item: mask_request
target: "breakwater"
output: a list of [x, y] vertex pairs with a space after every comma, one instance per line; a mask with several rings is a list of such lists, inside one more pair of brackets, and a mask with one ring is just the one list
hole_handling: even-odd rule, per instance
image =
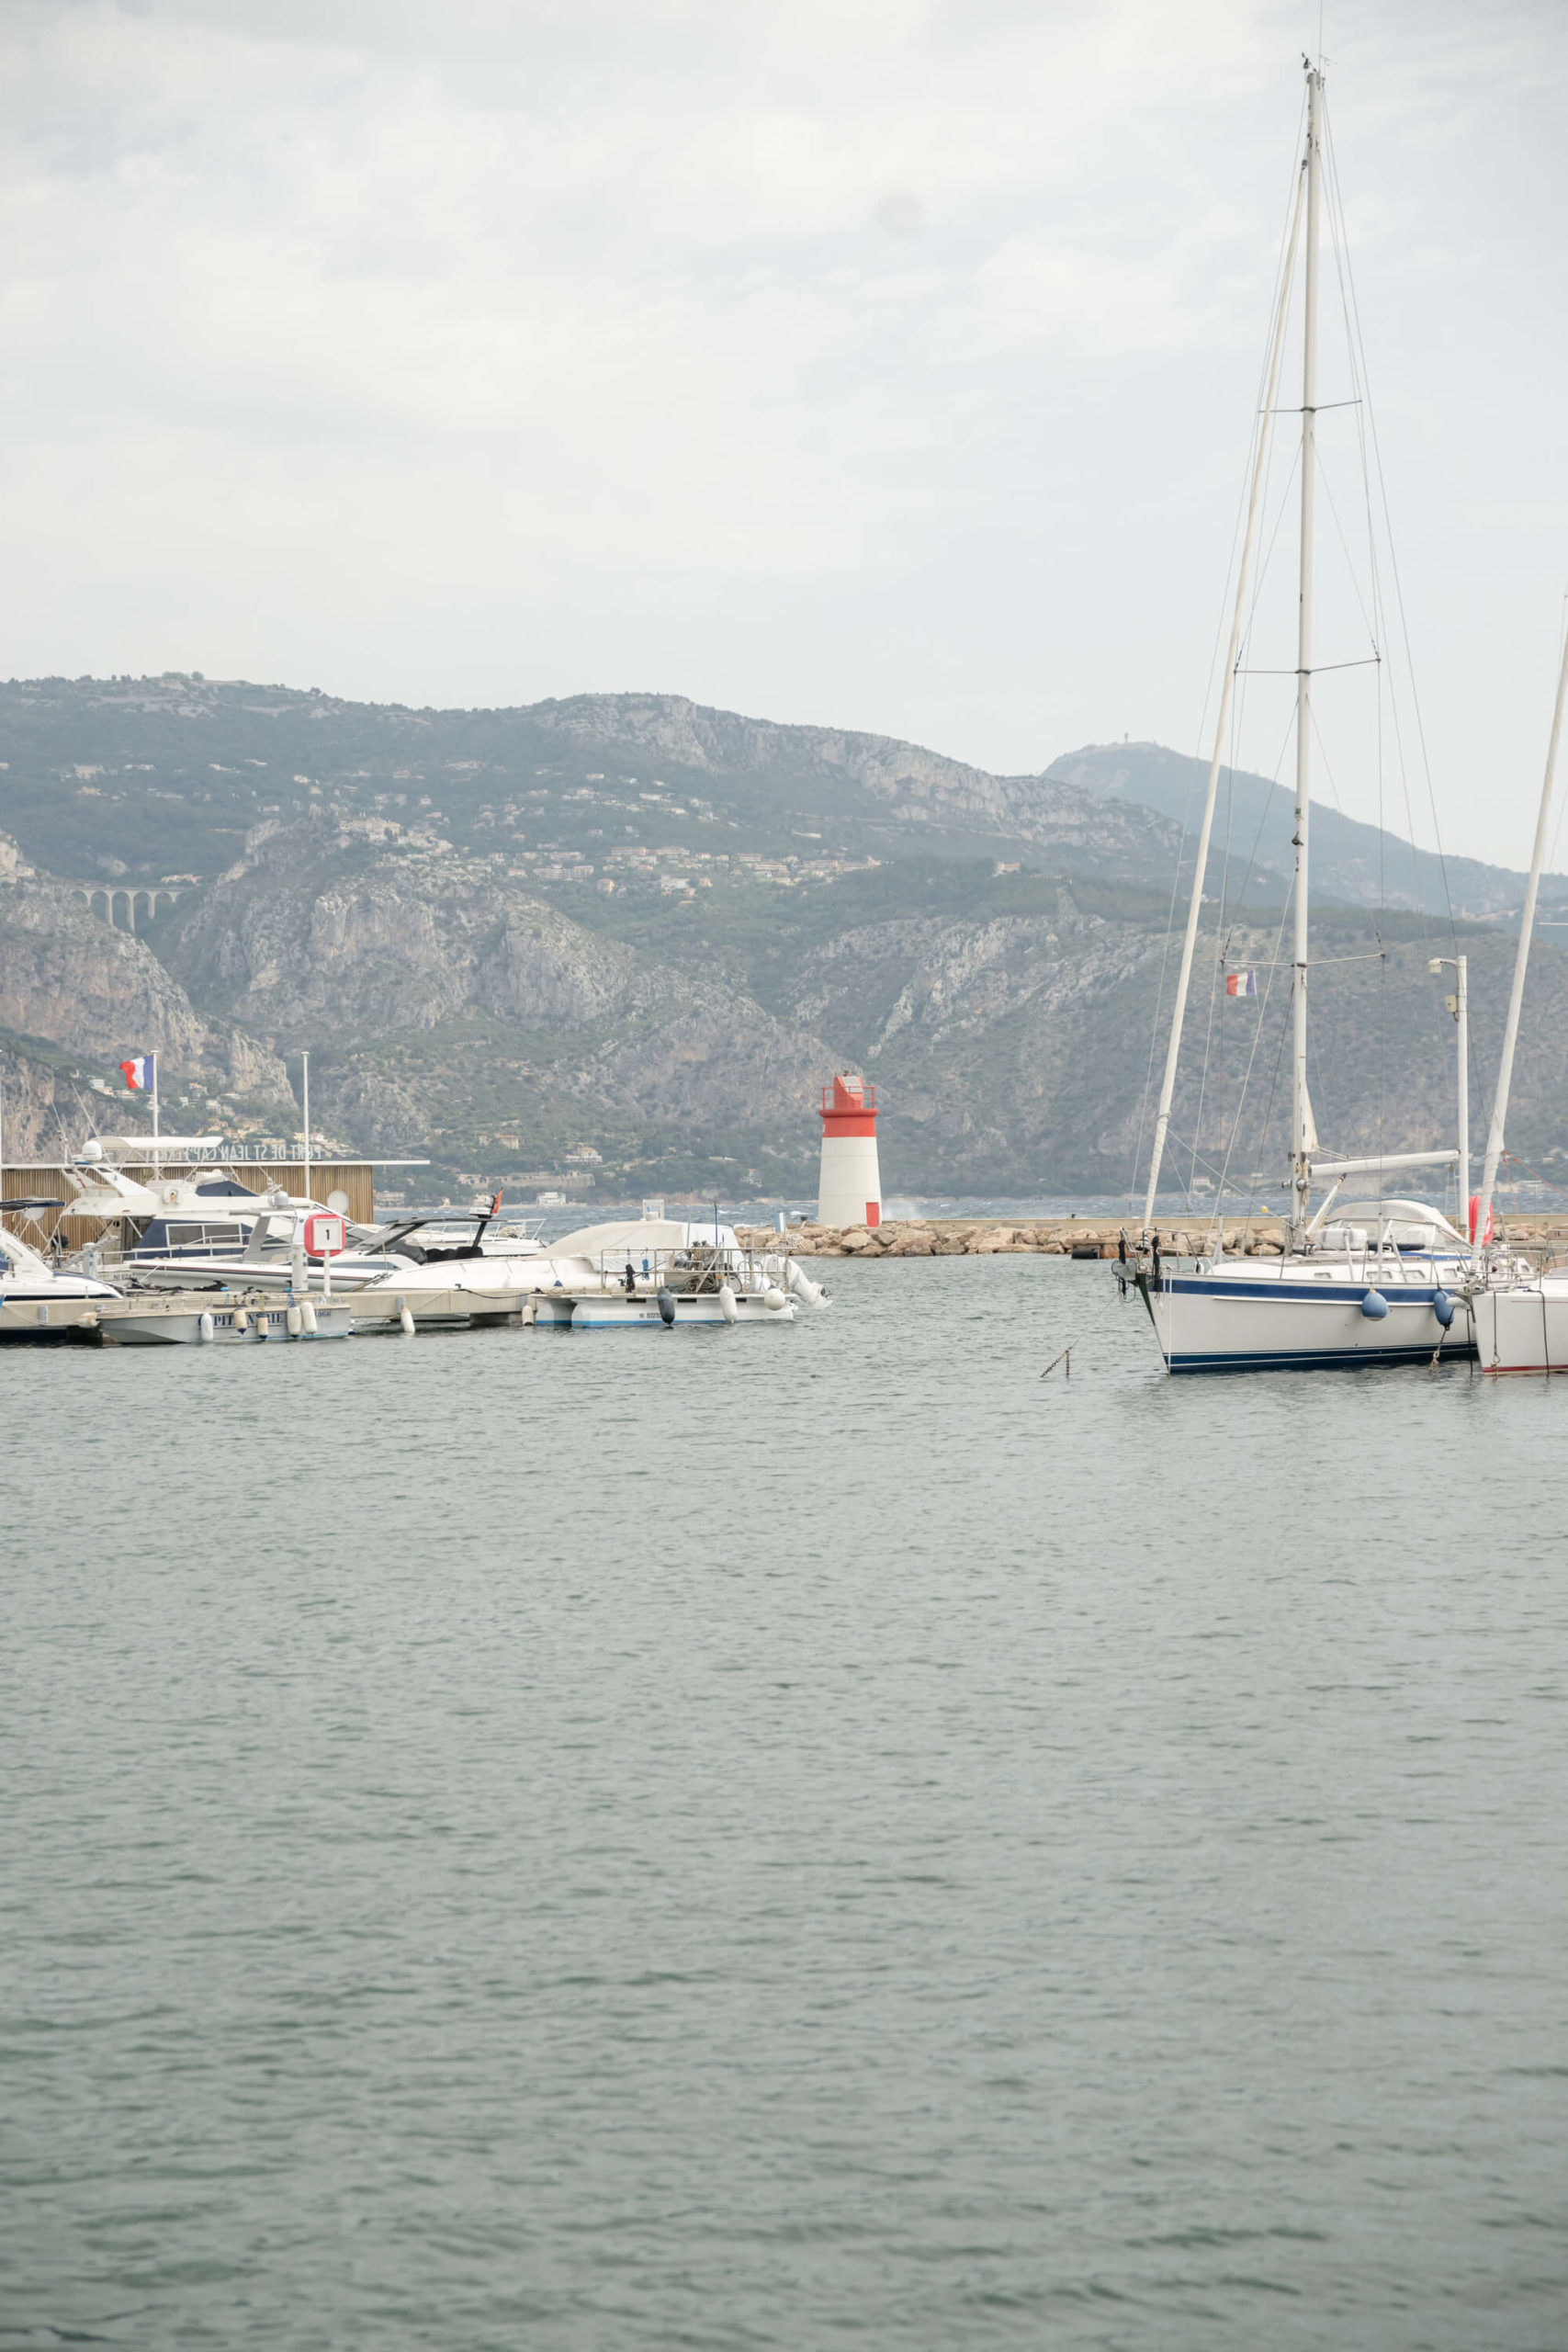
[[[1033, 1220], [978, 1219], [890, 1220], [877, 1226], [826, 1227], [808, 1222], [790, 1227], [787, 1246], [795, 1256], [868, 1259], [1008, 1254], [1032, 1254], [1096, 1259], [1116, 1257], [1122, 1232], [1132, 1241], [1139, 1229], [1134, 1214], [1123, 1220], [1074, 1217]], [[1275, 1217], [1225, 1218], [1222, 1247], [1224, 1255], [1281, 1256], [1286, 1227]], [[1533, 1253], [1544, 1250], [1549, 1256], [1568, 1251], [1568, 1216], [1548, 1215], [1508, 1221], [1506, 1231], [1511, 1245]], [[1177, 1257], [1212, 1254], [1213, 1244], [1212, 1222], [1196, 1218], [1161, 1222], [1156, 1228], [1162, 1251]], [[743, 1246], [762, 1249], [778, 1241], [772, 1230], [740, 1228], [737, 1235]]]

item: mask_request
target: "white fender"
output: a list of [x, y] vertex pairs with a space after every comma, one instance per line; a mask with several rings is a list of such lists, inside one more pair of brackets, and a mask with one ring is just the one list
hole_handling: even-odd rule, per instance
[[300, 1310], [301, 1319], [304, 1334], [312, 1338], [316, 1336], [318, 1328], [316, 1310], [313, 1302], [308, 1299], [302, 1305]]
[[730, 1283], [726, 1280], [720, 1285], [717, 1295], [721, 1312], [727, 1324], [734, 1325], [738, 1320], [738, 1309], [736, 1295]]
[[203, 1311], [198, 1317], [197, 1330], [198, 1343], [204, 1344], [213, 1342], [215, 1330], [214, 1318], [210, 1311]]
[[787, 1307], [789, 1302], [785, 1294], [770, 1282], [761, 1293], [763, 1306], [775, 1313]]
[[302, 1324], [301, 1310], [298, 1305], [290, 1304], [286, 1310], [286, 1328], [288, 1338], [297, 1340], [301, 1335]]

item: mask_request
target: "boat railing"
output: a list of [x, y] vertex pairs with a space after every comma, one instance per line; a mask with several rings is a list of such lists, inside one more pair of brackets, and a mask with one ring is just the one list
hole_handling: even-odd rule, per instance
[[597, 1251], [589, 1261], [607, 1285], [626, 1287], [626, 1268], [631, 1267], [634, 1291], [647, 1294], [663, 1286], [687, 1295], [717, 1290], [725, 1280], [748, 1289], [760, 1287], [768, 1275], [761, 1254], [739, 1246], [699, 1242], [658, 1248], [632, 1247]]

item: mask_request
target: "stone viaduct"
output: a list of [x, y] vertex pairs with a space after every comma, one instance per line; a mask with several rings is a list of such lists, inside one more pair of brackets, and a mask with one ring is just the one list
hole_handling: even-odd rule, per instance
[[162, 905], [174, 905], [190, 886], [164, 884], [140, 885], [96, 883], [68, 883], [69, 894], [114, 927], [134, 933], [152, 921]]

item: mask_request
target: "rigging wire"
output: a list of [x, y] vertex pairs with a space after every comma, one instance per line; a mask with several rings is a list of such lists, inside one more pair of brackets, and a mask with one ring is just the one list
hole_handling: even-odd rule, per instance
[[1268, 331], [1262, 349], [1254, 410], [1254, 437], [1249, 439], [1246, 463], [1242, 471], [1223, 594], [1219, 605], [1198, 730], [1196, 757], [1201, 757], [1203, 743], [1207, 741], [1207, 721], [1224, 641], [1225, 616], [1230, 607], [1232, 585], [1239, 561], [1248, 489], [1258, 433], [1261, 428], [1263, 403], [1268, 391], [1269, 357], [1280, 308], [1289, 299], [1292, 217], [1301, 166], [1300, 153], [1304, 129], [1306, 100], [1303, 93], [1298, 118], [1298, 131], [1287, 181], [1287, 198], [1273, 272]]
[[[1206, 729], [1224, 634], [1224, 617], [1231, 602], [1231, 583], [1238, 577], [1246, 513], [1260, 435], [1266, 435], [1270, 362], [1283, 309], [1288, 304], [1294, 270], [1294, 223], [1299, 197], [1302, 136], [1307, 100], [1303, 92], [1287, 186], [1287, 199], [1274, 268], [1268, 329], [1261, 354], [1251, 434], [1241, 478], [1224, 594], [1220, 603], [1200, 723], [1200, 750]], [[1150, 1048], [1140, 1103], [1128, 1196], [1130, 1212], [1135, 1207], [1135, 1185], [1147, 1124], [1180, 881], [1182, 859], [1179, 846], [1150, 1032]], [[1272, 436], [1268, 436], [1266, 470], [1272, 467]]]
[[[1365, 367], [1365, 343], [1346, 225], [1346, 213], [1325, 92], [1324, 96], [1324, 149], [1331, 207], [1338, 228], [1334, 242], [1352, 337], [1352, 367], [1364, 404], [1358, 413], [1364, 418], [1373, 462], [1369, 474], [1375, 471], [1418, 748], [1424, 773], [1450, 933], [1457, 942], [1453, 905], [1438, 819], [1423, 712], [1416, 685], [1407, 615], [1376, 418]], [[1391, 715], [1394, 727], [1403, 779], [1404, 771], [1395, 698], [1391, 695]]]

